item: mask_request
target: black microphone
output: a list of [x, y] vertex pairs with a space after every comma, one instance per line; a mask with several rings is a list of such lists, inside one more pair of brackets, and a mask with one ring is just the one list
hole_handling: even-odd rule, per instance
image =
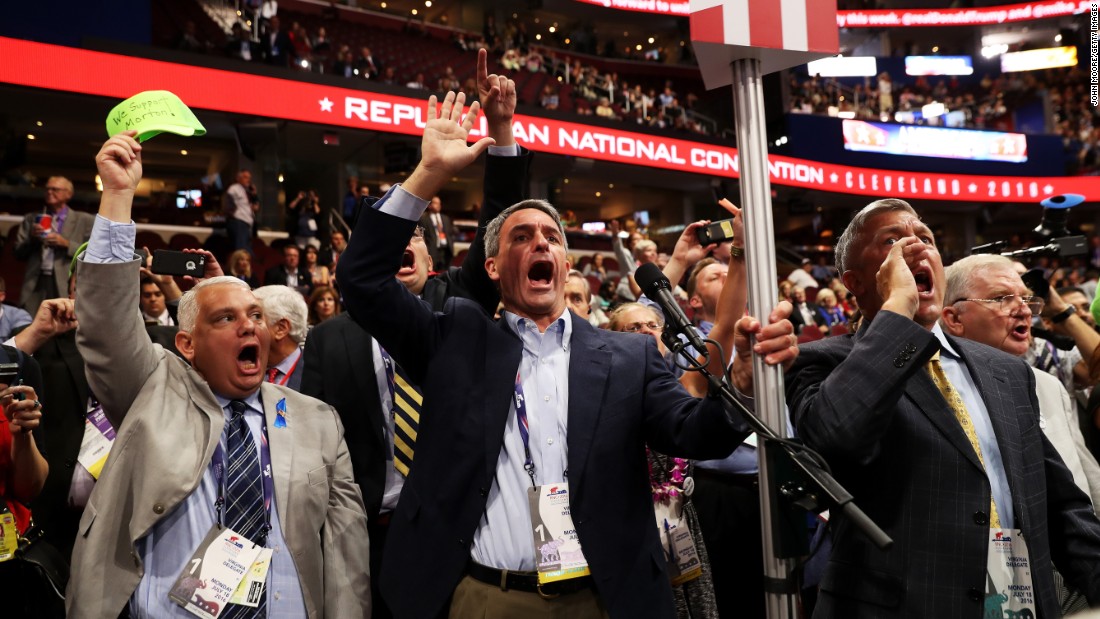
[[670, 328], [676, 333], [684, 335], [699, 354], [707, 355], [707, 349], [703, 339], [682, 310], [671, 291], [671, 285], [668, 279], [654, 263], [647, 263], [638, 267], [634, 275], [636, 281], [647, 297], [657, 303], [663, 311], [666, 321], [666, 328]]

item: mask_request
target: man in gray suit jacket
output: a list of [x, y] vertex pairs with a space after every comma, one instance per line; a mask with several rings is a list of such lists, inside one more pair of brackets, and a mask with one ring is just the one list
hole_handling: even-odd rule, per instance
[[[829, 338], [805, 345], [787, 376], [788, 401], [799, 437], [822, 454], [865, 512], [894, 539], [894, 547], [883, 552], [873, 545], [841, 515], [832, 520], [834, 547], [822, 578], [815, 617], [854, 619], [869, 617], [983, 617], [989, 607], [998, 608], [1005, 590], [987, 590], [990, 539], [998, 530], [1027, 545], [1035, 613], [1039, 618], [1061, 616], [1051, 568], [1055, 563], [1069, 585], [1083, 592], [1092, 604], [1100, 603], [1100, 524], [1087, 497], [1074, 483], [1069, 471], [1040, 429], [1034, 375], [1023, 361], [983, 345], [945, 335], [938, 325], [945, 292], [943, 267], [931, 232], [907, 202], [889, 199], [871, 203], [856, 216], [838, 242], [835, 261], [846, 285], [856, 296], [866, 318], [856, 334]], [[951, 406], [934, 383], [932, 371], [942, 383], [945, 374], [952, 399], [964, 401], [972, 439], [960, 424], [960, 405]], [[928, 364], [938, 351], [939, 366]]]
[[[69, 617], [116, 617], [128, 607], [134, 617], [191, 617], [168, 596], [206, 535], [221, 524], [273, 552], [258, 611], [229, 603], [225, 616], [362, 617], [370, 616], [367, 526], [336, 411], [321, 402], [264, 381], [270, 335], [258, 300], [240, 281], [230, 277], [206, 279], [181, 299], [176, 346], [190, 365], [150, 343], [137, 312], [119, 313], [116, 308], [136, 308], [139, 261], [134, 252], [130, 205], [141, 174], [140, 146], [129, 131], [108, 139], [95, 159], [105, 188], [89, 247], [79, 266], [78, 346], [85, 361], [89, 384], [118, 435], [80, 522], [66, 604]], [[247, 518], [235, 519], [243, 502], [252, 506]]]
[[[14, 257], [27, 263], [20, 299], [21, 306], [34, 316], [42, 300], [60, 297], [68, 290], [68, 272], [70, 261], [77, 250], [89, 237], [94, 220], [92, 215], [74, 210], [67, 205], [73, 194], [73, 185], [68, 179], [58, 176], [48, 178], [46, 189], [46, 209], [41, 213], [30, 213], [25, 216], [16, 237]], [[47, 215], [50, 220], [47, 226], [39, 225]]]

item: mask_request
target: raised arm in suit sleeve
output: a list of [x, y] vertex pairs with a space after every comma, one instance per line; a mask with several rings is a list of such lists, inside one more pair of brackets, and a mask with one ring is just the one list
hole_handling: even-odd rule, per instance
[[[355, 232], [337, 266], [337, 277], [347, 310], [355, 322], [375, 336], [383, 347], [392, 354], [414, 381], [418, 381], [423, 375], [439, 337], [440, 327], [429, 305], [411, 292], [394, 277], [400, 266], [406, 244], [416, 224], [416, 219], [410, 219], [372, 208], [365, 208], [358, 219]], [[393, 192], [403, 191], [397, 186], [375, 205], [384, 210]]]
[[[461, 290], [482, 307], [490, 315], [494, 315], [500, 298], [498, 289], [488, 276], [484, 268], [485, 258], [484, 236], [487, 225], [504, 210], [526, 198], [529, 170], [532, 160], [532, 153], [516, 144], [509, 147], [490, 147], [485, 165], [483, 205], [479, 216], [477, 233], [461, 266], [453, 269], [455, 280]], [[512, 150], [515, 154], [502, 154]]]
[[515, 142], [512, 126], [517, 99], [515, 82], [506, 76], [488, 73], [487, 52], [483, 48], [479, 52], [476, 72], [479, 100], [486, 122], [487, 135], [495, 144], [489, 147], [485, 165], [482, 208], [479, 216], [477, 232], [460, 269], [454, 276], [459, 290], [476, 302], [491, 316], [495, 314], [500, 298], [498, 289], [485, 272], [484, 236], [487, 224], [504, 210], [526, 198], [530, 164], [532, 159], [530, 152]]
[[693, 398], [671, 372], [652, 338], [646, 338], [644, 349], [645, 378], [644, 387], [645, 441], [648, 445], [662, 453], [695, 459], [715, 459], [727, 457], [752, 431], [738, 415], [726, 411], [720, 399], [709, 397]]
[[77, 275], [77, 341], [90, 387], [97, 396], [114, 427], [120, 427], [127, 412], [147, 379], [157, 366], [164, 349], [156, 349], [150, 340], [138, 311], [140, 259], [133, 254], [136, 228], [130, 218], [133, 195], [142, 173], [140, 155], [141, 147], [128, 131], [107, 140], [95, 158], [104, 187], [99, 213], [94, 224], [88, 250], [80, 260]]
[[366, 516], [359, 489], [353, 478], [351, 462], [347, 446], [343, 438], [343, 426], [335, 409], [328, 407], [339, 433], [335, 447], [337, 451], [330, 484], [328, 509], [322, 531], [323, 575], [325, 604], [324, 617], [334, 619], [349, 617], [370, 617], [371, 611], [369, 560], [369, 545]]
[[934, 335], [910, 319], [889, 311], [880, 311], [871, 323], [855, 336], [840, 336], [804, 346], [786, 378], [788, 404], [798, 436], [828, 459], [868, 464], [880, 453], [880, 442], [890, 426], [897, 403], [904, 394], [907, 381], [926, 364], [939, 346]]

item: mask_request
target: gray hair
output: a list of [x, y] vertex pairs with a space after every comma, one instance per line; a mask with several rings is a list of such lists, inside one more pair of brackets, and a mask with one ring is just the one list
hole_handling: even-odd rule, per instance
[[263, 306], [265, 319], [269, 328], [279, 321], [285, 318], [290, 324], [289, 338], [300, 345], [305, 341], [308, 330], [308, 310], [306, 302], [301, 293], [285, 285], [269, 285], [252, 290]]
[[961, 259], [945, 269], [946, 285], [944, 304], [949, 305], [958, 300], [970, 296], [975, 287], [975, 282], [979, 280], [981, 275], [991, 270], [1002, 269], [1015, 273], [1012, 260], [1006, 257], [995, 254], [976, 254]]
[[550, 203], [544, 200], [530, 199], [518, 203], [507, 208], [491, 221], [487, 226], [484, 240], [486, 257], [495, 257], [499, 253], [500, 243], [500, 236], [504, 223], [508, 217], [520, 210], [533, 209], [541, 211], [551, 217], [561, 231], [563, 248], [568, 251], [565, 230], [558, 212]]
[[644, 254], [646, 250], [651, 249], [657, 250], [657, 245], [654, 241], [647, 239], [643, 239], [637, 242], [636, 242], [632, 249], [632, 255], [636, 260], [640, 260]]
[[910, 204], [904, 200], [889, 198], [872, 202], [859, 211], [849, 224], [837, 242], [835, 250], [835, 264], [838, 272], [842, 275], [851, 268], [851, 264], [855, 257], [851, 254], [855, 251], [855, 245], [859, 245], [865, 232], [865, 228], [870, 219], [883, 212], [906, 211], [919, 218], [919, 216]]
[[201, 289], [217, 285], [238, 285], [250, 291], [249, 285], [236, 277], [224, 275], [205, 279], [197, 284], [183, 295], [179, 302], [178, 309], [179, 330], [190, 333], [194, 331], [198, 315], [197, 294]]
[[665, 316], [651, 306], [636, 302], [629, 302], [620, 305], [613, 310], [608, 317], [609, 319], [608, 329], [612, 331], [619, 331], [624, 326], [623, 321], [623, 315], [628, 312], [637, 309], [642, 309], [651, 313], [657, 321], [664, 322]]

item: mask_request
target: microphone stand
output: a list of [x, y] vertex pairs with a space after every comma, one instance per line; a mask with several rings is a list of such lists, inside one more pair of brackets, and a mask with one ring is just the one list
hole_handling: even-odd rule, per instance
[[725, 377], [715, 376], [691, 354], [691, 349], [677, 335], [673, 329], [664, 329], [662, 339], [670, 351], [687, 360], [688, 365], [680, 368], [690, 371], [698, 371], [708, 379], [710, 395], [716, 395], [723, 401], [727, 413], [735, 412], [771, 447], [780, 447], [767, 450], [768, 479], [776, 484], [781, 505], [784, 509], [771, 509], [775, 553], [778, 558], [800, 557], [807, 546], [804, 522], [800, 523], [800, 510], [817, 513], [827, 510], [835, 510], [849, 521], [880, 549], [885, 550], [893, 546], [893, 540], [853, 503], [853, 498], [832, 476], [819, 456], [796, 440], [782, 438], [743, 404], [726, 383]]

